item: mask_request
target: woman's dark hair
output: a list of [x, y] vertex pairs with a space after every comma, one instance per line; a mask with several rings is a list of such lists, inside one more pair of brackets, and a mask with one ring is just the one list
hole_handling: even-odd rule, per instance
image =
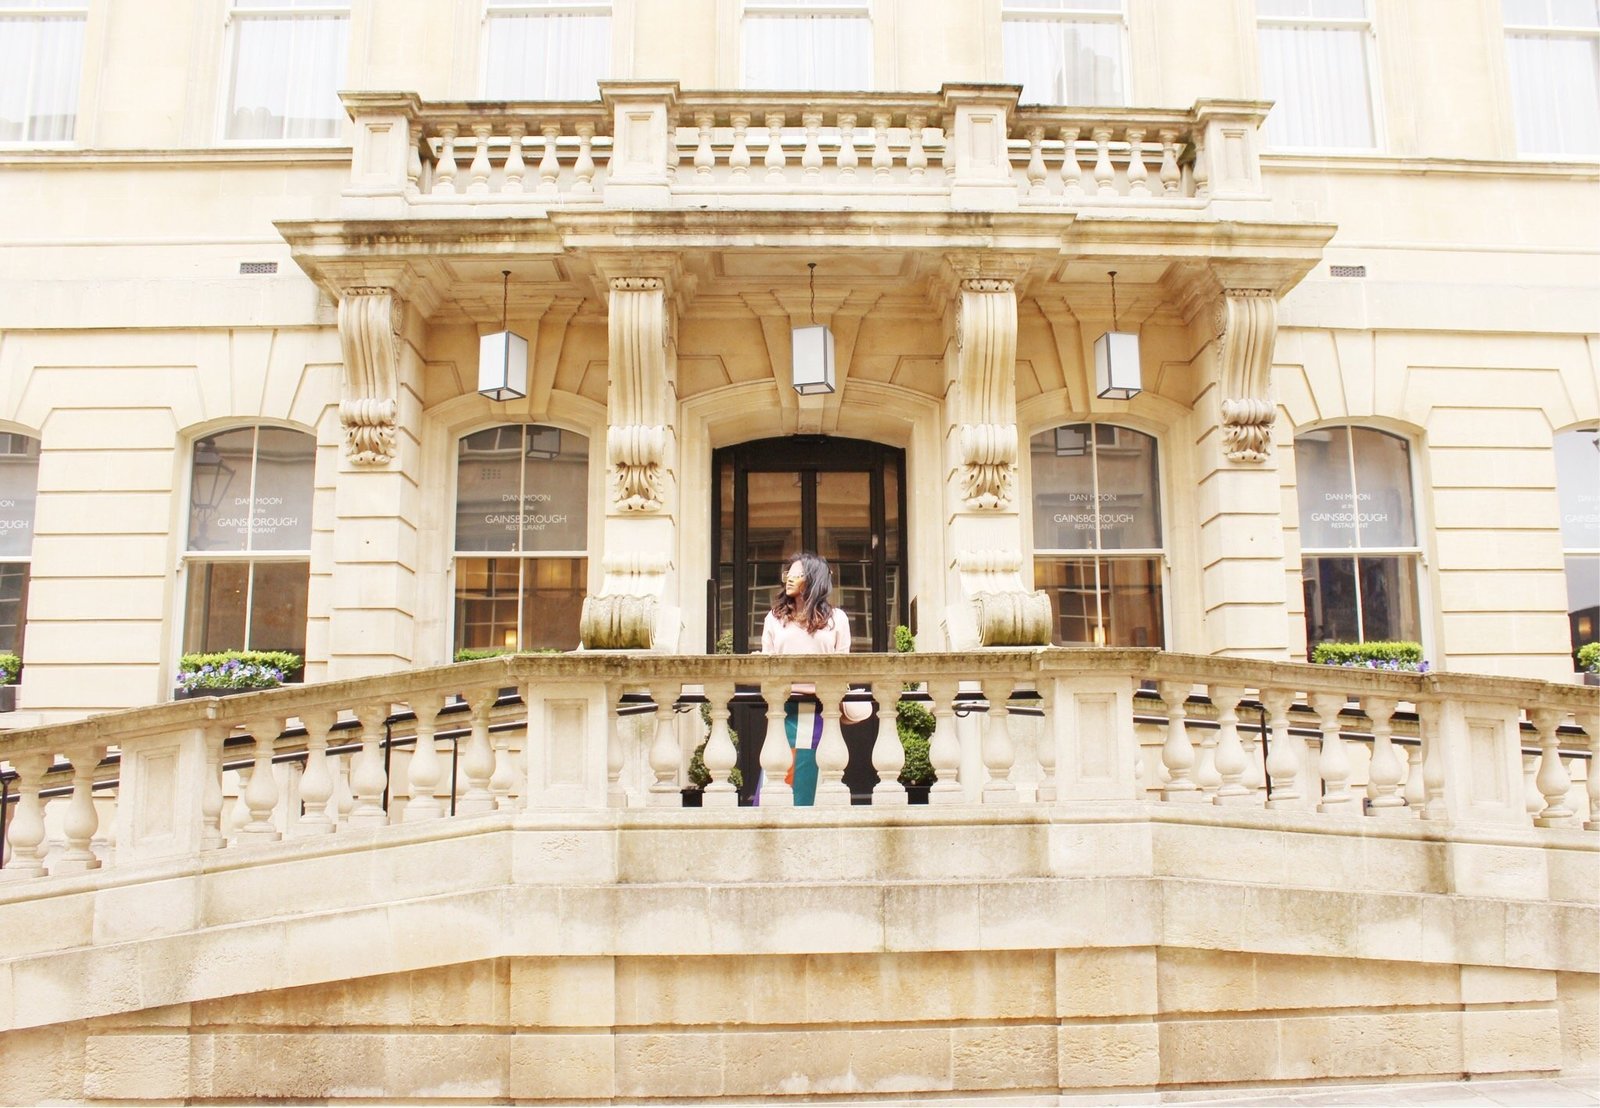
[[779, 586], [770, 610], [782, 622], [797, 622], [809, 632], [816, 632], [828, 626], [832, 619], [833, 607], [829, 600], [831, 589], [831, 573], [826, 560], [810, 552], [798, 552], [784, 562], [785, 576], [790, 565], [799, 562], [805, 578], [804, 587], [798, 596], [789, 596], [784, 585]]

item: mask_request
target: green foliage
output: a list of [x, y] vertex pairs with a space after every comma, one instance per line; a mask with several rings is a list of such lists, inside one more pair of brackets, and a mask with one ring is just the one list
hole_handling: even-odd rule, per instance
[[20, 675], [21, 663], [20, 657], [13, 652], [0, 653], [0, 685], [12, 685], [17, 683]]
[[180, 659], [177, 683], [181, 690], [219, 689], [224, 690], [269, 688], [279, 685], [301, 671], [304, 661], [299, 655], [289, 652], [241, 651], [184, 654]]
[[[1600, 673], [1600, 642], [1591, 642], [1579, 648], [1577, 652], [1577, 663], [1580, 670], [1591, 673]], [[0, 664], [4, 664], [4, 659], [0, 656]]]
[[[924, 707], [918, 703], [902, 699], [898, 702], [896, 712], [896, 729], [905, 754], [905, 761], [898, 779], [905, 786], [932, 784], [936, 779], [929, 757], [930, 740], [936, 726], [936, 718]], [[915, 652], [914, 638], [908, 626], [900, 625], [895, 628], [894, 639], [896, 653]], [[916, 687], [908, 684], [907, 689]]]
[[1338, 666], [1418, 672], [1426, 672], [1429, 667], [1422, 655], [1420, 643], [1405, 641], [1369, 641], [1364, 643], [1326, 642], [1316, 645], [1310, 658], [1313, 663]]
[[898, 653], [909, 653], [915, 651], [915, 638], [907, 625], [897, 625], [894, 631], [894, 650]]
[[723, 631], [715, 641], [714, 653], [718, 655], [730, 655], [734, 654], [732, 630], [728, 629]]
[[487, 658], [502, 656], [513, 653], [511, 649], [502, 647], [498, 648], [471, 648], [463, 647], [456, 651], [453, 658], [454, 662], [463, 662], [481, 660]]

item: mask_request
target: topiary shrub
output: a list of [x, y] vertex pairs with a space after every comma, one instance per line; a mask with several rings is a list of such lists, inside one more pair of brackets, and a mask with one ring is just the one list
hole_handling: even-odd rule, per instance
[[[897, 780], [904, 786], [930, 785], [937, 780], [929, 757], [931, 737], [936, 727], [936, 718], [921, 703], [900, 699], [896, 709], [896, 729], [905, 754], [905, 761]], [[908, 626], [900, 625], [895, 628], [894, 642], [896, 653], [910, 653], [915, 651], [914, 638]], [[915, 689], [915, 684], [907, 684], [906, 689]]]
[[1360, 643], [1326, 642], [1319, 644], [1313, 649], [1310, 660], [1314, 663], [1351, 668], [1363, 668], [1410, 672], [1428, 672], [1429, 665], [1422, 655], [1422, 648], [1419, 643], [1408, 641], [1369, 641]]
[[20, 676], [21, 660], [17, 654], [9, 652], [0, 653], [0, 686], [17, 684]]
[[[1600, 673], [1600, 642], [1591, 642], [1579, 648], [1576, 655], [1577, 663], [1579, 670], [1590, 673]], [[4, 659], [0, 659], [1, 664]]]

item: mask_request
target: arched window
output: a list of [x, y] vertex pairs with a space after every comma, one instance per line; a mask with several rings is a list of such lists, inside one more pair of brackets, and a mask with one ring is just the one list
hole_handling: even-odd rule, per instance
[[1091, 643], [1118, 646], [1165, 646], [1162, 571], [1164, 556], [1158, 454], [1154, 437], [1109, 423], [1080, 423], [1053, 428], [1032, 437], [1030, 449], [1033, 488], [1035, 585], [1051, 597], [1054, 642], [1060, 644]]
[[1308, 652], [1323, 641], [1351, 642], [1420, 639], [1417, 569], [1420, 551], [1417, 542], [1409, 445], [1402, 437], [1374, 429], [1338, 425], [1306, 432], [1294, 439]]
[[305, 656], [311, 536], [311, 518], [316, 442], [312, 435], [292, 429], [250, 426], [206, 435], [195, 443], [192, 458], [186, 564], [186, 599], [183, 651], [284, 650]]
[[492, 427], [460, 439], [458, 452], [455, 541], [455, 649], [566, 650], [579, 646], [579, 624], [587, 577], [588, 438], [553, 427], [529, 424]]
[[24, 636], [39, 463], [39, 440], [17, 433], [0, 433], [0, 653], [22, 654]]
[[1600, 640], [1600, 427], [1563, 432], [1555, 436], [1555, 455], [1572, 647], [1574, 651], [1586, 644]]

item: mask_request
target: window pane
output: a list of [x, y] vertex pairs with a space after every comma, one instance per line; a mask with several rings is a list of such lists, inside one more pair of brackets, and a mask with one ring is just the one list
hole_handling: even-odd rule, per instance
[[0, 556], [29, 556], [31, 550], [37, 493], [39, 441], [30, 437], [11, 433], [0, 433]]
[[192, 551], [244, 551], [247, 547], [250, 523], [250, 495], [255, 428], [239, 428], [204, 437], [196, 442], [193, 451], [190, 484], [190, 512], [188, 549]]
[[579, 629], [582, 605], [586, 592], [587, 558], [535, 558], [522, 561], [525, 584], [522, 617], [522, 634], [519, 650], [528, 651], [552, 649], [571, 650], [579, 647]]
[[297, 140], [337, 138], [345, 114], [337, 93], [345, 82], [349, 21], [342, 13], [236, 18], [234, 22], [234, 51], [226, 130], [228, 139], [255, 140]]
[[[1046, 592], [1052, 605], [1053, 642], [1059, 645], [1101, 643], [1112, 646], [1164, 647], [1161, 567], [1159, 558], [1063, 558], [1035, 557], [1035, 587]], [[1096, 625], [1102, 628], [1103, 639], [1096, 638]]]
[[1519, 153], [1554, 155], [1593, 155], [1600, 151], [1600, 38], [1531, 34], [1508, 34], [1505, 41]]
[[599, 97], [597, 82], [611, 75], [611, 22], [609, 14], [537, 13], [491, 15], [486, 24], [484, 95], [491, 99], [593, 100]]
[[29, 566], [23, 563], [0, 563], [0, 652], [8, 652], [22, 655], [23, 649], [29, 577]]
[[864, 91], [871, 88], [870, 21], [856, 16], [746, 14], [743, 21], [743, 83], [746, 88]]
[[1071, 105], [1121, 105], [1124, 101], [1122, 71], [1122, 29], [1119, 22], [1076, 22], [1055, 18], [1008, 17], [1002, 24], [1002, 47], [1006, 82], [1023, 85], [1020, 102], [1030, 104]]
[[70, 141], [73, 137], [83, 53], [85, 18], [80, 14], [0, 17], [0, 142], [49, 142]]
[[1302, 548], [1310, 550], [1352, 548], [1356, 545], [1356, 530], [1352, 513], [1354, 503], [1349, 456], [1349, 433], [1346, 427], [1331, 427], [1303, 433], [1295, 438], [1295, 463]]
[[522, 521], [522, 551], [583, 551], [587, 549], [588, 465], [588, 438], [573, 432], [535, 425], [524, 427], [526, 466]]
[[1030, 439], [1030, 456], [1034, 486], [1035, 549], [1051, 550], [1098, 549], [1111, 550], [1156, 549], [1162, 545], [1157, 446], [1151, 435], [1108, 424], [1072, 424], [1048, 430]]
[[456, 565], [456, 648], [487, 649], [499, 648], [515, 649], [517, 644], [517, 621], [520, 604], [519, 582], [520, 558], [458, 558]]
[[1366, 31], [1362, 29], [1262, 26], [1259, 30], [1262, 98], [1276, 102], [1265, 125], [1269, 141], [1276, 146], [1369, 149], [1374, 145], [1369, 76], [1366, 58]]
[[1367, 428], [1352, 428], [1351, 434], [1355, 465], [1357, 545], [1369, 548], [1397, 547], [1416, 545], [1408, 443], [1396, 436]]
[[305, 657], [309, 577], [309, 562], [261, 562], [254, 565], [247, 649], [267, 651], [289, 651]]
[[1358, 561], [1361, 585], [1362, 627], [1364, 641], [1420, 640], [1416, 584], [1415, 559], [1410, 557], [1361, 557]]
[[1354, 559], [1346, 557], [1308, 557], [1303, 560], [1302, 578], [1305, 606], [1308, 654], [1320, 643], [1330, 641], [1353, 642], [1361, 641], [1358, 613], [1359, 608]]
[[1042, 550], [1091, 550], [1095, 548], [1096, 516], [1093, 497], [1093, 463], [1090, 440], [1093, 428], [1092, 424], [1074, 424], [1051, 429], [1034, 436], [1030, 441], [1030, 459], [1033, 485], [1034, 533], [1035, 548]]
[[517, 550], [520, 518], [518, 510], [522, 451], [520, 426], [488, 428], [461, 439], [458, 448], [455, 548], [459, 551], [513, 551]]
[[1569, 616], [1573, 649], [1600, 639], [1600, 556], [1567, 556], [1565, 563]]
[[189, 565], [187, 572], [186, 618], [183, 645], [183, 652], [209, 652], [244, 649], [246, 642], [246, 609], [249, 584], [249, 564], [244, 562], [196, 562]]
[[1156, 441], [1150, 436], [1122, 427], [1111, 428], [1103, 424], [1098, 426], [1093, 454], [1098, 477], [1100, 548], [1104, 550], [1152, 549], [1161, 547], [1160, 500]]
[[255, 550], [309, 550], [311, 543], [311, 519], [316, 444], [313, 436], [293, 430], [278, 428], [261, 428], [258, 435], [254, 502], [251, 512], [251, 548]]
[[1600, 550], [1600, 429], [1583, 429], [1558, 434], [1554, 441], [1557, 475], [1557, 486], [1561, 517], [1562, 545], [1567, 549]]

